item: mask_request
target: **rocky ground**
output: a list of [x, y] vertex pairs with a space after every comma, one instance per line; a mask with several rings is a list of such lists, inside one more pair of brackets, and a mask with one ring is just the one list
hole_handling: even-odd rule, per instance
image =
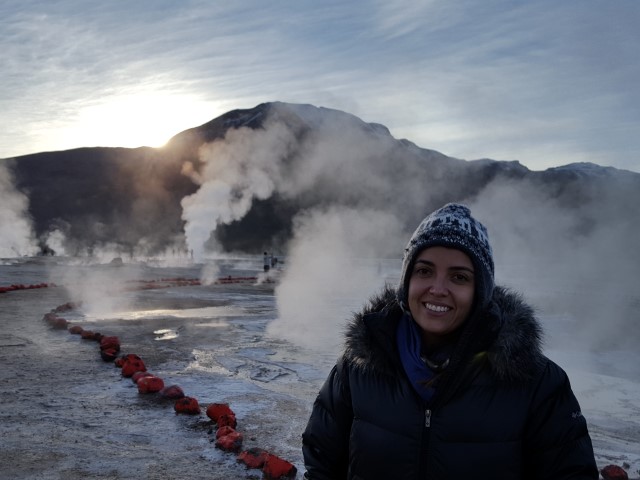
[[[10, 292], [0, 296], [0, 439], [1, 478], [10, 479], [177, 479], [222, 479], [263, 478], [260, 470], [249, 470], [237, 462], [235, 455], [217, 449], [213, 444], [215, 428], [205, 415], [192, 416], [174, 414], [173, 401], [161, 399], [158, 395], [140, 395], [131, 380], [121, 376], [118, 368], [101, 360], [97, 343], [69, 333], [65, 330], [53, 330], [41, 319], [44, 313], [72, 299], [62, 287]], [[283, 395], [266, 397], [246, 386], [233, 391], [226, 377], [187, 368], [191, 360], [179, 343], [161, 344], [149, 333], [168, 324], [154, 326], [144, 322], [100, 321], [100, 327], [106, 335], [119, 335], [123, 343], [123, 350], [140, 355], [151, 369], [167, 382], [181, 385], [187, 395], [200, 396], [199, 403], [226, 401], [240, 412], [238, 430], [244, 431], [245, 445], [265, 448], [299, 465], [299, 421], [285, 426], [271, 413], [276, 409], [304, 419], [308, 414], [303, 405]], [[184, 345], [199, 345], [201, 330], [188, 328], [189, 322], [182, 320], [181, 339]]]

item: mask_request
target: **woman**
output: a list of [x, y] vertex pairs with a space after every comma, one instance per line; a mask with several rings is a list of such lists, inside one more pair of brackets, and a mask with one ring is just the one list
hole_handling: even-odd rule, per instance
[[463, 205], [449, 204], [426, 217], [414, 233], [405, 249], [400, 284], [395, 292], [388, 288], [353, 319], [347, 329], [345, 350], [320, 391], [302, 439], [307, 479], [389, 479], [598, 479], [598, 473], [586, 424], [565, 372], [541, 353], [541, 329], [531, 309], [518, 295], [494, 285], [494, 264], [486, 230]]

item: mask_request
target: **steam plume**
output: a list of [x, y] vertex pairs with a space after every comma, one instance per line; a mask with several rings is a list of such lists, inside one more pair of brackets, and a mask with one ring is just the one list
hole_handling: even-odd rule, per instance
[[13, 257], [27, 255], [34, 255], [38, 250], [31, 223], [28, 213], [28, 200], [25, 195], [17, 191], [13, 185], [13, 180], [10, 173], [4, 164], [0, 164], [0, 257]]
[[[201, 257], [216, 228], [246, 215], [254, 200], [279, 196], [301, 206], [301, 214], [295, 219], [293, 241], [284, 248], [288, 256], [286, 270], [277, 289], [278, 318], [272, 322], [269, 331], [306, 346], [310, 344], [333, 349], [340, 343], [342, 328], [352, 313], [383, 285], [397, 280], [402, 252], [412, 230], [423, 217], [447, 201], [466, 202], [489, 229], [495, 251], [498, 282], [522, 291], [545, 315], [564, 314], [581, 317], [581, 337], [593, 346], [607, 336], [607, 342], [616, 345], [627, 341], [638, 313], [637, 283], [629, 280], [640, 268], [640, 255], [633, 243], [637, 236], [637, 217], [623, 206], [637, 204], [639, 192], [622, 184], [615, 192], [606, 190], [589, 192], [578, 199], [545, 185], [524, 180], [498, 179], [479, 191], [475, 181], [457, 171], [463, 162], [397, 142], [383, 127], [367, 124], [346, 114], [304, 106], [276, 106], [259, 130], [244, 128], [229, 130], [224, 140], [207, 145], [200, 154], [206, 168], [191, 177], [198, 181], [201, 189], [182, 201], [188, 245]], [[385, 258], [384, 266], [394, 266], [392, 271], [376, 266]]]
[[204, 246], [215, 231], [218, 225], [227, 224], [244, 216], [250, 209], [254, 199], [265, 199], [273, 194], [277, 182], [282, 176], [281, 169], [288, 150], [294, 139], [290, 131], [281, 124], [277, 123], [264, 130], [253, 130], [246, 128], [229, 131], [224, 142], [214, 142], [203, 147], [200, 156], [205, 165], [201, 174], [191, 176], [195, 182], [201, 185], [198, 191], [182, 200], [183, 218], [186, 222], [185, 231], [188, 246], [194, 253], [195, 259], [200, 260], [204, 253]]

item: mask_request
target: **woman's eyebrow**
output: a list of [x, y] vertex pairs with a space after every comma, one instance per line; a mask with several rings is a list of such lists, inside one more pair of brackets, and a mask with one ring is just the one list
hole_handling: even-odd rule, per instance
[[464, 266], [453, 266], [455, 267], [450, 267], [450, 270], [461, 270], [466, 271], [472, 274], [474, 274], [475, 273], [473, 268], [471, 268]]
[[420, 263], [432, 266], [434, 265], [434, 263], [430, 261], [421, 259], [417, 259], [415, 263], [417, 264]]
[[[448, 268], [450, 269], [448, 270], [454, 271], [461, 270], [466, 271], [472, 274], [476, 273], [475, 272], [474, 269], [469, 267], [463, 266], [453, 266]], [[432, 261], [422, 259], [418, 259], [415, 263], [416, 265], [421, 264], [423, 264], [429, 266], [435, 266], [435, 265]]]

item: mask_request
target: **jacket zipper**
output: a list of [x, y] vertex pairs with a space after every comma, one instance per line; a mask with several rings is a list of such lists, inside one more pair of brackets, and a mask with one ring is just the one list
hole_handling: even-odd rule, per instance
[[429, 446], [432, 412], [431, 408], [424, 408], [424, 428], [421, 441], [419, 465], [420, 478], [429, 478]]

